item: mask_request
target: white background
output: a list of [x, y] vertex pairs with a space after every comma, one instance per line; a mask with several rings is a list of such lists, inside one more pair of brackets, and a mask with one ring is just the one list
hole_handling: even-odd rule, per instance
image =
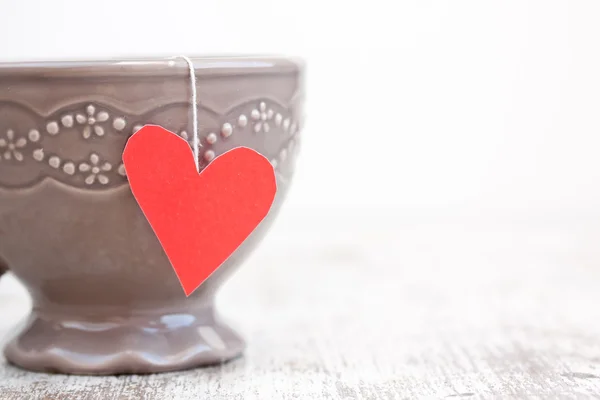
[[600, 216], [600, 112], [600, 2], [594, 0], [426, 1], [293, 1], [271, 0], [187, 1], [180, 0], [160, 1], [0, 0], [0, 59], [9, 60], [88, 58], [136, 55], [168, 55], [214, 53], [280, 53], [303, 56], [309, 65], [304, 145], [294, 187], [287, 208], [306, 213], [315, 208], [367, 214], [378, 205], [400, 215], [435, 215], [471, 217], [586, 218]]

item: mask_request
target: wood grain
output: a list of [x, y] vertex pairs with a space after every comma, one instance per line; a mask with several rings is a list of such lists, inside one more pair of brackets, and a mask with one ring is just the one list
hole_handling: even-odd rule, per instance
[[[506, 398], [575, 399], [600, 397], [600, 280], [599, 223], [544, 224], [461, 222], [427, 223], [414, 219], [346, 216], [285, 214], [246, 266], [227, 284], [219, 298], [219, 308], [247, 338], [250, 345], [245, 357], [223, 366], [161, 375], [106, 377], [79, 377], [31, 373], [0, 363], [0, 398], [9, 400], [22, 399], [325, 399]], [[0, 282], [0, 333], [7, 335], [27, 312], [30, 303], [23, 289], [10, 274]]]

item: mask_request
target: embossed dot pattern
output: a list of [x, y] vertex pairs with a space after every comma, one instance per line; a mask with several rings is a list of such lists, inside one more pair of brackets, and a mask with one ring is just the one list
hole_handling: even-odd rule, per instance
[[[73, 184], [80, 182], [87, 188], [104, 187], [113, 184], [122, 184], [126, 182], [126, 172], [121, 162], [115, 167], [99, 153], [88, 153], [87, 158], [75, 159], [71, 156], [63, 158], [60, 154], [45, 155], [45, 141], [61, 135], [79, 135], [84, 142], [96, 143], [108, 136], [116, 136], [125, 138], [138, 130], [146, 123], [155, 123], [151, 121], [136, 121], [117, 112], [113, 113], [103, 105], [92, 103], [84, 103], [45, 121], [42, 130], [32, 127], [24, 132], [18, 132], [10, 127], [4, 134], [0, 133], [0, 161], [5, 165], [16, 165], [26, 163], [28, 159], [48, 166]], [[249, 102], [244, 111], [226, 116], [227, 120], [222, 122], [218, 128], [203, 133], [201, 153], [201, 157], [204, 162], [203, 166], [212, 161], [218, 154], [213, 146], [218, 144], [220, 140], [227, 141], [234, 135], [293, 135], [297, 129], [297, 123], [289, 112], [275, 111], [277, 106], [266, 101]], [[282, 136], [283, 146], [271, 158], [272, 165], [277, 169], [288, 159], [295, 145], [294, 137], [287, 139]], [[179, 135], [187, 141], [192, 139], [186, 129], [179, 131]]]

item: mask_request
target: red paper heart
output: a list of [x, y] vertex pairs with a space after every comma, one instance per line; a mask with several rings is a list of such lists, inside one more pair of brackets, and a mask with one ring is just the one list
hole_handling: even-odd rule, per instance
[[252, 149], [241, 147], [235, 148], [214, 159], [200, 174], [196, 170], [193, 153], [188, 143], [177, 135], [159, 126], [147, 125], [132, 135], [128, 141], [123, 154], [123, 161], [132, 192], [160, 242], [187, 296], [202, 284], [239, 246], [266, 216], [273, 202], [276, 190], [276, 181], [273, 168], [267, 159]]

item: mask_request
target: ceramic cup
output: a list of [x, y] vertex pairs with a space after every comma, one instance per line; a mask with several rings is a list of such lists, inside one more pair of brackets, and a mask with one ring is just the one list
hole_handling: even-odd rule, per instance
[[29, 370], [84, 374], [145, 373], [175, 370], [223, 362], [240, 355], [246, 345], [240, 337], [217, 317], [213, 304], [214, 295], [224, 280], [249, 255], [267, 231], [288, 190], [299, 143], [303, 97], [303, 67], [299, 61], [280, 57], [192, 57], [196, 80], [202, 168], [221, 153], [238, 146], [251, 147], [268, 158], [276, 169], [278, 191], [269, 215], [223, 265], [187, 299], [159, 243], [131, 193], [121, 159], [127, 138], [144, 124], [158, 124], [191, 141], [191, 85], [189, 65], [183, 58], [113, 61], [0, 64], [0, 261], [26, 286], [34, 305], [26, 323], [4, 349], [7, 360]]

